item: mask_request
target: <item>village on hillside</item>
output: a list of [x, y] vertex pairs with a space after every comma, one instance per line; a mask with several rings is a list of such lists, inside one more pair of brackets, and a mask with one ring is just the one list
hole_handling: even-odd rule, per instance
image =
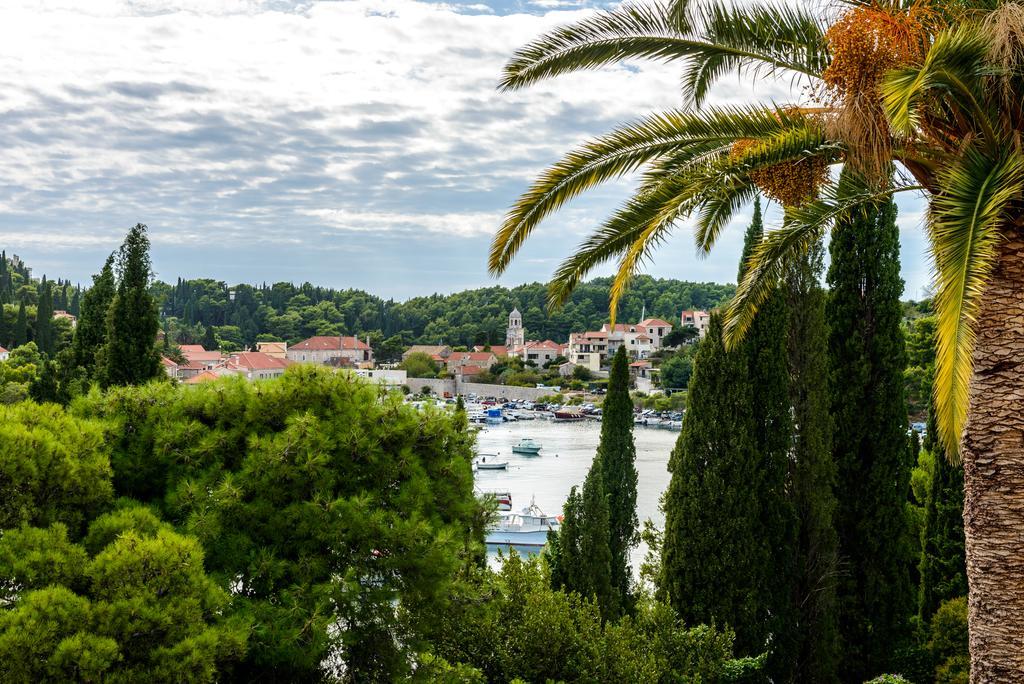
[[[515, 307], [509, 314], [504, 345], [477, 345], [469, 349], [444, 345], [412, 345], [403, 352], [402, 363], [377, 363], [370, 342], [354, 336], [314, 336], [292, 345], [282, 342], [257, 342], [253, 350], [227, 353], [207, 349], [198, 344], [180, 345], [180, 353], [162, 355], [162, 363], [168, 376], [185, 384], [197, 384], [237, 374], [251, 381], [280, 377], [291, 364], [311, 364], [349, 370], [359, 376], [392, 387], [407, 387], [416, 391], [428, 387], [439, 394], [456, 395], [466, 383], [496, 384], [484, 377], [499, 364], [517, 360], [524, 367], [556, 370], [560, 378], [605, 379], [612, 356], [624, 346], [630, 359], [630, 374], [636, 390], [650, 392], [659, 386], [657, 352], [689, 344], [706, 335], [711, 315], [702, 309], [681, 311], [678, 326], [658, 318], [646, 318], [636, 323], [604, 324], [600, 330], [571, 333], [567, 342], [527, 339], [522, 314]], [[406, 368], [407, 362], [417, 357], [427, 360], [439, 371], [431, 378], [420, 377]]]

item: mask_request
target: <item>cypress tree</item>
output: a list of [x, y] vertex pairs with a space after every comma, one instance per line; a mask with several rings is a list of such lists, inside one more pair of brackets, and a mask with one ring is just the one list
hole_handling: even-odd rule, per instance
[[18, 314], [15, 322], [13, 334], [13, 347], [24, 345], [28, 342], [28, 332], [27, 315], [25, 301], [22, 299], [19, 305]]
[[825, 294], [820, 284], [823, 250], [818, 243], [804, 259], [791, 265], [786, 272], [786, 290], [790, 315], [789, 345], [790, 387], [794, 428], [791, 465], [794, 500], [799, 520], [797, 544], [795, 604], [798, 608], [799, 642], [796, 651], [795, 681], [836, 682], [839, 652], [836, 600], [837, 538], [834, 519], [836, 506], [835, 487], [836, 471], [831, 448], [832, 425], [829, 411], [827, 333], [824, 317]]
[[837, 469], [837, 524], [842, 571], [838, 588], [843, 680], [857, 683], [888, 670], [897, 649], [908, 640], [913, 603], [909, 569], [911, 548], [906, 544], [908, 523], [905, 512], [911, 466], [906, 438], [907, 422], [903, 380], [905, 350], [901, 328], [902, 308], [899, 300], [903, 287], [899, 272], [899, 248], [895, 205], [889, 201], [839, 223], [833, 228], [828, 282], [832, 289], [825, 308], [829, 327], [830, 392], [834, 427], [833, 447]]
[[53, 314], [52, 283], [48, 283], [44, 274], [40, 287], [35, 326], [35, 340], [40, 352], [48, 356], [53, 356], [54, 346], [52, 322]]
[[85, 370], [90, 377], [94, 376], [98, 365], [97, 358], [106, 344], [107, 338], [108, 315], [116, 290], [117, 285], [114, 273], [114, 255], [110, 254], [107, 258], [101, 271], [93, 276], [93, 284], [82, 297], [80, 303], [81, 313], [74, 334], [72, 345], [74, 363]]
[[12, 346], [12, 333], [11, 326], [7, 323], [5, 305], [0, 301], [0, 346], [7, 347]]
[[922, 551], [920, 562], [919, 616], [923, 625], [928, 624], [942, 602], [967, 594], [963, 518], [962, 514], [964, 498], [962, 468], [950, 465], [945, 452], [937, 436], [934, 411], [929, 411], [928, 426], [924, 447], [933, 455], [931, 486], [925, 510]]
[[215, 336], [212, 324], [205, 327], [204, 336], [202, 340], [202, 346], [207, 351], [212, 351], [218, 349], [219, 346]]
[[[791, 409], [788, 337], [790, 315], [786, 289], [781, 285], [761, 307], [746, 336], [743, 347], [748, 358], [748, 378], [752, 389], [750, 409], [754, 422], [753, 441], [762, 475], [758, 493], [761, 499], [763, 534], [770, 550], [770, 572], [765, 575], [766, 586], [763, 607], [772, 617], [772, 644], [768, 669], [777, 681], [791, 678], [799, 641], [796, 607], [794, 602], [798, 521], [790, 485], [791, 450], [793, 435], [793, 421]], [[760, 201], [757, 197], [751, 223], [745, 238], [744, 254], [749, 256], [762, 238], [764, 229]], [[740, 266], [739, 278], [742, 279], [746, 264], [745, 260]]]
[[755, 655], [764, 651], [775, 628], [770, 611], [774, 552], [765, 527], [765, 507], [761, 496], [766, 476], [754, 436], [756, 428], [751, 408], [753, 391], [749, 377], [746, 351], [725, 352], [720, 315], [713, 312], [708, 331], [697, 352], [682, 431], [669, 460], [670, 481], [663, 503], [666, 519], [662, 555], [662, 591], [686, 624], [714, 624], [735, 629], [738, 654]]
[[149, 242], [144, 224], [137, 224], [129, 232], [119, 251], [118, 258], [119, 279], [115, 296], [110, 306], [107, 324], [107, 342], [103, 359], [105, 367], [103, 377], [106, 385], [125, 385], [140, 384], [160, 376], [162, 372], [159, 356], [154, 346], [159, 326], [156, 304], [148, 288], [151, 271], [149, 253]]
[[602, 465], [599, 455], [594, 461], [584, 481], [581, 493], [573, 486], [563, 511], [563, 521], [555, 545], [554, 553], [551, 557], [552, 567], [551, 579], [554, 587], [569, 592], [575, 592], [584, 597], [596, 600], [604, 620], [614, 619], [620, 612], [617, 593], [612, 585], [611, 564], [612, 559], [609, 544], [609, 515], [608, 498], [604, 490]]
[[603, 403], [601, 433], [597, 454], [603, 469], [605, 491], [608, 497], [612, 584], [619, 598], [620, 607], [627, 608], [630, 604], [630, 550], [638, 541], [638, 521], [636, 509], [638, 475], [635, 464], [636, 452], [633, 437], [633, 404], [629, 392], [629, 369], [625, 345], [619, 347], [613, 359], [607, 394]]

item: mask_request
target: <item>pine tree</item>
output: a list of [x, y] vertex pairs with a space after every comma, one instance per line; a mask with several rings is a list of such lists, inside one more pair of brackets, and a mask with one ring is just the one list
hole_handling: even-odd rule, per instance
[[11, 280], [5, 251], [0, 251], [0, 308], [5, 304], [12, 303]]
[[72, 346], [75, 364], [84, 369], [89, 377], [94, 377], [98, 365], [97, 356], [101, 354], [106, 344], [109, 312], [117, 287], [114, 271], [114, 255], [110, 254], [100, 272], [93, 276], [93, 284], [82, 297], [80, 305], [81, 313], [74, 334]]
[[901, 328], [902, 308], [899, 300], [903, 287], [899, 272], [899, 248], [895, 205], [891, 201], [836, 225], [831, 238], [831, 262], [827, 278], [831, 289], [825, 312], [829, 327], [830, 391], [834, 428], [833, 446], [837, 471], [837, 524], [842, 571], [838, 590], [844, 681], [859, 682], [888, 670], [895, 653], [909, 638], [908, 621], [913, 612], [905, 506], [908, 497], [910, 469], [906, 439], [907, 421], [903, 380], [905, 350]]
[[35, 326], [35, 340], [40, 352], [48, 356], [52, 356], [54, 352], [53, 327], [52, 325], [53, 313], [52, 283], [48, 283], [44, 274], [40, 287]]
[[26, 306], [23, 298], [20, 302], [17, 316], [14, 327], [13, 336], [13, 347], [24, 345], [28, 342], [28, 328]]
[[118, 270], [119, 278], [115, 296], [111, 304], [107, 324], [107, 342], [103, 359], [105, 365], [103, 378], [106, 385], [127, 385], [140, 384], [160, 376], [163, 371], [154, 345], [159, 328], [159, 323], [156, 305], [148, 288], [150, 276], [149, 242], [144, 224], [137, 224], [128, 234], [118, 253]]
[[799, 643], [796, 652], [795, 680], [822, 683], [837, 681], [839, 648], [836, 608], [837, 537], [834, 518], [836, 506], [835, 487], [836, 471], [831, 447], [832, 425], [829, 411], [827, 333], [824, 317], [825, 294], [820, 285], [823, 251], [819, 243], [809, 253], [805, 259], [788, 267], [786, 278], [786, 289], [790, 319], [789, 340], [790, 392], [793, 409], [792, 487], [799, 523], [797, 550], [795, 603], [798, 607]]
[[609, 547], [609, 516], [608, 499], [604, 489], [601, 457], [596, 457], [584, 481], [581, 493], [573, 486], [563, 511], [563, 520], [551, 559], [552, 567], [552, 583], [555, 588], [596, 600], [604, 620], [614, 619], [620, 612], [617, 593], [612, 585], [611, 564], [611, 551]]
[[919, 614], [922, 624], [928, 624], [942, 602], [967, 594], [965, 559], [963, 512], [964, 497], [962, 468], [950, 465], [937, 435], [934, 411], [929, 411], [928, 428], [924, 446], [933, 456], [931, 486], [926, 506], [920, 569]]
[[754, 390], [749, 380], [747, 351], [725, 352], [719, 313], [712, 316], [709, 329], [697, 352], [682, 431], [668, 463], [671, 479], [663, 501], [666, 518], [662, 556], [662, 590], [685, 623], [727, 625], [736, 631], [736, 649], [739, 654], [755, 655], [764, 651], [775, 628], [771, 607], [776, 599], [771, 596], [774, 550], [765, 529], [762, 493], [766, 476], [754, 436], [756, 428], [751, 408]]
[[603, 468], [604, 487], [608, 497], [612, 584], [619, 598], [619, 605], [625, 609], [630, 605], [630, 550], [638, 541], [638, 521], [636, 509], [638, 475], [635, 464], [636, 452], [633, 437], [633, 405], [629, 390], [629, 369], [625, 346], [620, 346], [613, 359], [607, 392], [602, 409], [601, 435], [597, 453]]

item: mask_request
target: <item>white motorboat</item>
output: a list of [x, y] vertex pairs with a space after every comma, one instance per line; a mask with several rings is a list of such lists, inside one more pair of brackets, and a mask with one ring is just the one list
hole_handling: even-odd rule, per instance
[[509, 464], [508, 461], [500, 461], [497, 454], [479, 454], [472, 464], [476, 470], [507, 470]]
[[508, 513], [500, 517], [496, 525], [489, 530], [486, 536], [486, 543], [490, 546], [515, 547], [523, 547], [538, 550], [546, 544], [548, 532], [560, 529], [560, 516], [553, 516], [545, 513], [532, 502], [530, 506], [517, 513]]
[[511, 448], [514, 454], [515, 453], [527, 456], [537, 456], [542, 448], [540, 444], [529, 438], [523, 438]]

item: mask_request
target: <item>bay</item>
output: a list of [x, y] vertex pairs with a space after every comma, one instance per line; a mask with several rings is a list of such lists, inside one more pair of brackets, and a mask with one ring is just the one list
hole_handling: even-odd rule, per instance
[[[600, 438], [601, 423], [594, 421], [561, 423], [540, 419], [485, 426], [477, 436], [477, 452], [499, 455], [498, 461], [509, 461], [508, 471], [477, 471], [476, 484], [481, 491], [502, 490], [512, 495], [512, 510], [517, 511], [533, 502], [548, 514], [560, 514], [572, 486], [581, 486], [595, 455]], [[660, 509], [660, 499], [669, 482], [668, 461], [679, 432], [636, 425], [634, 432], [638, 478], [637, 515], [641, 523], [649, 517], [660, 530], [664, 523], [664, 516]], [[540, 456], [532, 457], [512, 453], [512, 447], [522, 438], [531, 438], [542, 445]], [[642, 545], [634, 550], [631, 559], [635, 570], [647, 551]]]

